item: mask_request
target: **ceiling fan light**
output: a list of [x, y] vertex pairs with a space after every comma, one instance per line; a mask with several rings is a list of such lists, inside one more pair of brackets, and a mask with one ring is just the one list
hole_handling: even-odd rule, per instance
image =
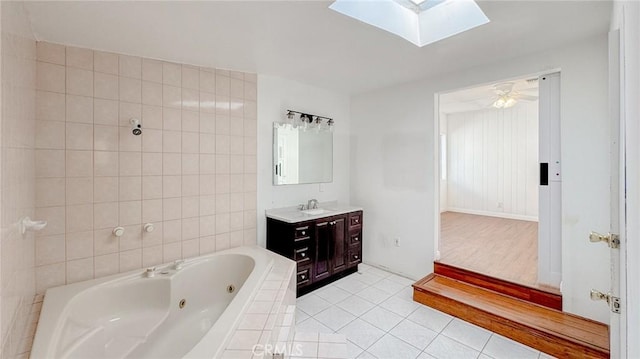
[[508, 98], [504, 104], [503, 108], [509, 108], [515, 105], [517, 101], [513, 98], [512, 97]]

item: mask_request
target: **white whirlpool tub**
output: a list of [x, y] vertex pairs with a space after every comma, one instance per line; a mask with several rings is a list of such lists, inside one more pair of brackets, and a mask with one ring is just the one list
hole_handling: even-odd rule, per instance
[[173, 264], [158, 268], [153, 277], [146, 277], [141, 270], [49, 289], [46, 294], [31, 354], [32, 358], [213, 358], [219, 357], [245, 310], [255, 296], [273, 265], [273, 254], [260, 247], [241, 247], [188, 260], [177, 270]]

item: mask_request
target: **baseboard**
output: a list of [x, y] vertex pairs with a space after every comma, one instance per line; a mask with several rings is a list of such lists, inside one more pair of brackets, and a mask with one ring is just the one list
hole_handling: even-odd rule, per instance
[[487, 216], [501, 218], [519, 220], [527, 221], [538, 222], [538, 217], [534, 216], [530, 216], [514, 214], [499, 212], [495, 212], [476, 210], [471, 209], [453, 208], [448, 208], [447, 211], [452, 212], [462, 213], [476, 215]]

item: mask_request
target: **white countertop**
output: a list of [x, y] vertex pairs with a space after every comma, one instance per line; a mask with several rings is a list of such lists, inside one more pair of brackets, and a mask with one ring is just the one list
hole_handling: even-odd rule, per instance
[[318, 208], [325, 210], [327, 212], [313, 215], [304, 213], [296, 207], [290, 207], [271, 209], [266, 210], [265, 213], [266, 217], [290, 223], [294, 223], [298, 222], [311, 220], [343, 214], [355, 211], [361, 211], [363, 207], [360, 207], [332, 202], [324, 202], [318, 204]]

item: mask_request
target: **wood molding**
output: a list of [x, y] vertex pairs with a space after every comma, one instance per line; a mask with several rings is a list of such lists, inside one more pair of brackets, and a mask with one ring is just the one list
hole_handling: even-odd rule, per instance
[[487, 216], [501, 218], [519, 220], [535, 222], [539, 222], [539, 218], [535, 216], [530, 216], [510, 213], [500, 212], [496, 212], [477, 210], [469, 209], [454, 207], [448, 207], [445, 212], [454, 212], [468, 214]]
[[434, 273], [458, 280], [500, 293], [514, 297], [522, 300], [558, 310], [562, 311], [562, 296], [560, 292], [551, 288], [547, 289], [534, 288], [504, 280], [488, 276], [465, 269], [438, 262], [434, 262]]
[[449, 314], [554, 356], [564, 358], [609, 358], [609, 330], [607, 325], [584, 318], [544, 307], [494, 292], [469, 284], [435, 274], [431, 274], [413, 285], [415, 301]]

